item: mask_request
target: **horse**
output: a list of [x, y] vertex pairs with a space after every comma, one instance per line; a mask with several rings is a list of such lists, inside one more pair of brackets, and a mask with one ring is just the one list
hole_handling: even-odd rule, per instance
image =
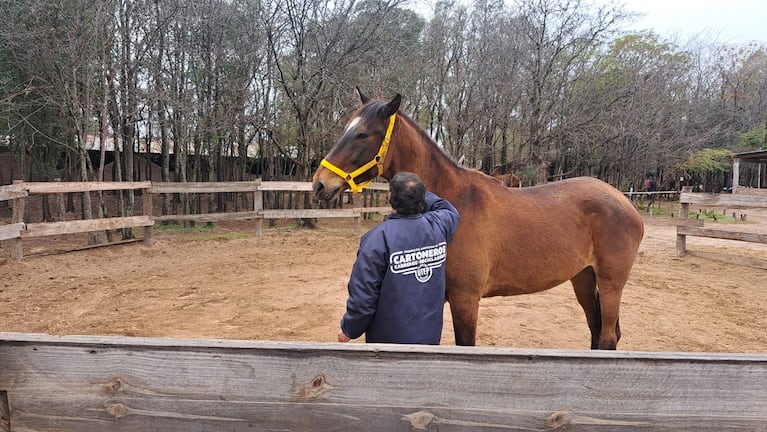
[[511, 174], [492, 174], [493, 179], [494, 178], [503, 185], [507, 187], [521, 187], [521, 183], [519, 178], [515, 175]]
[[480, 298], [538, 293], [570, 280], [577, 300], [584, 311], [591, 336], [591, 349], [616, 349], [620, 336], [619, 313], [621, 297], [644, 233], [642, 216], [621, 192], [601, 180], [590, 177], [577, 177], [526, 188], [507, 188], [487, 174], [459, 166], [407, 115], [399, 111], [402, 96], [398, 94], [390, 101], [372, 100], [357, 89], [362, 104], [351, 116], [341, 137], [324, 158], [312, 178], [314, 195], [320, 200], [331, 201], [347, 188], [357, 193], [378, 175], [388, 180], [397, 172], [408, 171], [421, 176], [427, 189], [450, 201], [460, 213], [461, 219], [447, 250], [446, 294], [453, 320], [456, 345], [475, 345]]

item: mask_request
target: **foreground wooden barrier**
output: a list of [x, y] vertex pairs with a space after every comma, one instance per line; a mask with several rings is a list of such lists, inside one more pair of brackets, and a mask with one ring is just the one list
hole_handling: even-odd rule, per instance
[[680, 193], [680, 218], [682, 222], [677, 227], [677, 238], [676, 242], [677, 256], [682, 257], [687, 253], [686, 236], [696, 236], [767, 244], [767, 235], [755, 233], [710, 228], [702, 226], [692, 226], [688, 222], [690, 204], [705, 206], [711, 206], [731, 208], [767, 208], [767, 197], [750, 195], [714, 194], [702, 193]]
[[540, 350], [439, 346], [415, 346], [102, 337], [41, 335], [0, 333], [0, 431], [253, 431], [260, 430], [300, 431], [525, 430], [616, 431], [638, 430], [723, 431], [765, 430], [767, 423], [767, 355]]

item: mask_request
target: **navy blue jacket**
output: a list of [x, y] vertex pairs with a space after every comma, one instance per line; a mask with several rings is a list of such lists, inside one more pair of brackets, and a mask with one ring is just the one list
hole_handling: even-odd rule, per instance
[[372, 229], [361, 238], [357, 259], [353, 267], [348, 287], [347, 309], [341, 321], [341, 330], [354, 340], [365, 333], [367, 343], [380, 343], [439, 344], [441, 338], [445, 297], [445, 270], [446, 248], [459, 222], [459, 214], [452, 204], [432, 193], [426, 192], [426, 211], [422, 214], [404, 216], [394, 213], [389, 215], [388, 220]]

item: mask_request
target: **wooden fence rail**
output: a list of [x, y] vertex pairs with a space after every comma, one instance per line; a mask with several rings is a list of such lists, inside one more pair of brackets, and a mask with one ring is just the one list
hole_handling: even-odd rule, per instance
[[695, 236], [751, 242], [767, 244], [767, 235], [755, 233], [717, 229], [701, 226], [691, 226], [688, 222], [690, 204], [705, 206], [711, 206], [731, 208], [767, 208], [767, 197], [754, 195], [693, 193], [680, 193], [680, 217], [681, 223], [677, 227], [677, 238], [676, 242], [677, 256], [682, 258], [687, 252], [686, 236]]
[[[359, 235], [361, 231], [361, 217], [367, 213], [389, 213], [390, 207], [365, 207], [360, 205], [359, 194], [355, 195], [352, 208], [340, 209], [273, 209], [264, 207], [264, 192], [312, 192], [311, 182], [272, 182], [252, 181], [247, 182], [207, 182], [185, 183], [134, 182], [18, 182], [8, 186], [0, 186], [0, 200], [12, 200], [13, 216], [10, 224], [0, 225], [0, 240], [10, 244], [11, 258], [18, 260], [23, 256], [22, 240], [27, 238], [128, 228], [144, 227], [144, 243], [150, 246], [152, 239], [152, 227], [158, 221], [187, 221], [204, 222], [251, 219], [255, 221], [255, 233], [263, 236], [263, 219], [354, 218], [354, 232]], [[97, 191], [116, 191], [120, 190], [141, 190], [143, 198], [143, 215], [71, 221], [25, 223], [26, 200], [29, 196], [50, 194], [85, 193]], [[213, 193], [252, 193], [253, 208], [245, 211], [178, 215], [153, 215], [153, 196], [160, 194], [208, 194]], [[388, 191], [388, 185], [379, 183], [368, 185], [368, 191]]]
[[409, 431], [420, 430], [463, 431], [516, 430], [621, 431], [764, 431], [767, 419], [767, 354], [655, 353], [370, 344], [302, 343], [225, 340], [155, 339], [128, 337], [64, 336], [0, 333], [0, 431], [206, 431], [302, 430], [331, 431]]

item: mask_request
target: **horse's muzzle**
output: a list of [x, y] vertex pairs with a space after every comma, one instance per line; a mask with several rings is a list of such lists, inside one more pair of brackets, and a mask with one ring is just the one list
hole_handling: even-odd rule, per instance
[[337, 187], [328, 189], [322, 181], [314, 181], [313, 186], [313, 192], [316, 198], [319, 200], [326, 202], [333, 200], [341, 191], [342, 187]]

